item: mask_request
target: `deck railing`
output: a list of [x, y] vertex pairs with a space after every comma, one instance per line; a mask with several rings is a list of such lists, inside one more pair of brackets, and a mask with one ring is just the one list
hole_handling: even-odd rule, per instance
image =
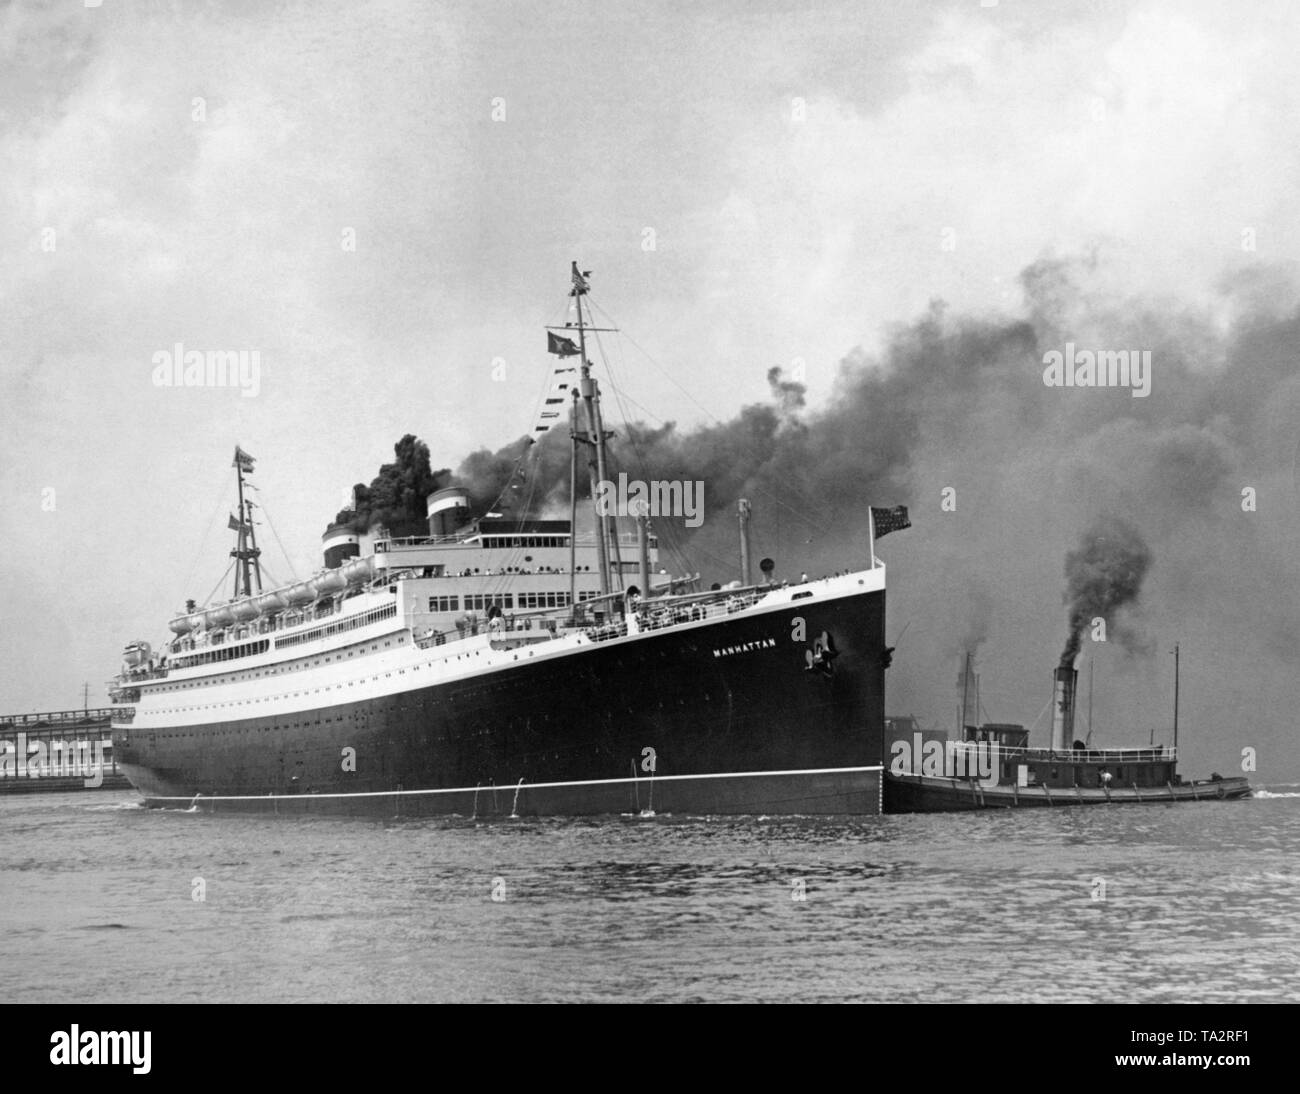
[[[1105, 763], [1126, 764], [1150, 762], [1164, 762], [1176, 760], [1176, 749], [1166, 746], [1069, 750], [1056, 750], [1045, 748], [1026, 748], [1005, 746], [998, 744], [998, 758], [1004, 761], [1019, 761], [1046, 762], [1062, 764], [1081, 763]], [[982, 744], [987, 748], [992, 747], [985, 742], [963, 742], [965, 747], [975, 748]]]
[[88, 722], [105, 721], [111, 718], [114, 712], [112, 708], [92, 708], [84, 710], [63, 711], [20, 714], [0, 715], [0, 725], [6, 728], [18, 728], [80, 724]]
[[[483, 633], [492, 633], [494, 637], [515, 638], [527, 635], [529, 641], [544, 641], [581, 630], [589, 640], [598, 642], [626, 636], [631, 632], [626, 618], [612, 618], [600, 624], [585, 623], [575, 626], [570, 616], [559, 617], [530, 614], [531, 628], [521, 626], [519, 618], [500, 632], [492, 632], [486, 621], [476, 620], [463, 629], [415, 634], [414, 641], [418, 648], [425, 649], [457, 641]], [[766, 595], [769, 590], [765, 588], [730, 594], [718, 594], [716, 599], [674, 604], [657, 607], [654, 600], [643, 602], [636, 616], [638, 630], [642, 633], [666, 629], [682, 624], [726, 617], [747, 608]]]

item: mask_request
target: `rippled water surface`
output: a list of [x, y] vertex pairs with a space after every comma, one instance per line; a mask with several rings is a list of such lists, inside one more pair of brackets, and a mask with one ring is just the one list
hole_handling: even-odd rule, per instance
[[216, 816], [141, 810], [132, 791], [0, 797], [0, 925], [7, 944], [0, 996], [5, 1001], [435, 1001], [713, 1000], [1000, 1001], [1300, 1001], [1300, 788], [1273, 787], [1268, 795], [1244, 802], [863, 818], [642, 818], [402, 821]]

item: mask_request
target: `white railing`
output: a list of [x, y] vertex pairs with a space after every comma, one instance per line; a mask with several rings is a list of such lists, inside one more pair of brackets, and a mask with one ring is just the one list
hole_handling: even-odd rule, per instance
[[[1107, 763], [1126, 764], [1148, 762], [1172, 761], [1176, 759], [1176, 749], [1166, 746], [1073, 750], [1056, 750], [1045, 748], [1022, 748], [1005, 746], [998, 744], [998, 755], [1001, 760], [1023, 760], [1064, 764], [1079, 763]], [[963, 742], [964, 747], [973, 748], [982, 744], [986, 749], [992, 746], [983, 742]]]
[[[670, 607], [656, 608], [653, 601], [642, 604], [636, 615], [639, 632], [643, 633], [671, 628], [678, 625], [725, 617], [746, 609], [767, 594], [767, 590], [731, 594], [716, 600], [685, 603]], [[594, 642], [627, 635], [627, 623], [621, 621], [589, 629], [586, 633]]]

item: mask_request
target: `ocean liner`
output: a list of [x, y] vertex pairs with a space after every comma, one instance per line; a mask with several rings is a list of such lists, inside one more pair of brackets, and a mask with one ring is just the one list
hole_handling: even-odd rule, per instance
[[201, 608], [193, 603], [169, 623], [171, 637], [156, 650], [143, 640], [127, 645], [120, 674], [110, 682], [114, 750], [119, 766], [150, 807], [394, 815], [693, 814], [873, 814], [881, 811], [884, 753], [885, 567], [875, 555], [875, 538], [907, 524], [905, 508], [869, 510], [863, 567], [814, 580], [778, 581], [768, 558], [757, 581], [751, 574], [747, 533], [749, 502], [738, 503], [739, 577], [722, 587], [663, 573], [645, 498], [622, 519], [597, 505], [589, 523], [578, 521], [577, 453], [586, 452], [593, 500], [610, 480], [599, 387], [587, 354], [589, 275], [573, 264], [571, 295], [576, 320], [548, 330], [549, 352], [579, 359], [565, 390], [573, 452], [570, 520], [517, 519], [490, 512], [474, 516], [468, 491], [452, 486], [427, 497], [427, 535], [374, 537], [362, 555], [362, 537], [344, 526], [326, 531], [323, 569], [307, 580], [264, 590], [252, 510], [244, 490], [254, 459], [235, 448], [239, 503], [233, 599]]

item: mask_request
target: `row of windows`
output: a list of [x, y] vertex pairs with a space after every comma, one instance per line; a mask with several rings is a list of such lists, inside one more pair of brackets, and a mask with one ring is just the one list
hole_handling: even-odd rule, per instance
[[494, 606], [503, 609], [514, 609], [514, 599], [513, 594], [473, 594], [466, 595], [464, 599], [466, 610], [486, 610]]
[[[481, 546], [486, 549], [543, 548], [566, 548], [570, 546], [569, 536], [555, 536], [533, 535], [511, 536], [485, 535], [480, 538]], [[649, 547], [657, 547], [657, 537], [651, 535], [648, 540]]]
[[[528, 592], [518, 594], [518, 608], [525, 609], [567, 607], [571, 602], [568, 592]], [[507, 610], [515, 607], [514, 594], [485, 595], [471, 594], [464, 597], [466, 610], [485, 610], [493, 605]], [[460, 610], [461, 600], [460, 596], [437, 596], [428, 598], [428, 612], [452, 612]], [[590, 594], [581, 594], [580, 599], [586, 599]]]
[[396, 604], [389, 604], [382, 607], [320, 627], [297, 634], [278, 639], [275, 648], [280, 649], [316, 639], [329, 636], [360, 627], [381, 620], [391, 618], [396, 615]]
[[526, 535], [522, 536], [482, 536], [482, 547], [492, 549], [528, 547], [543, 548], [549, 547], [556, 548], [569, 546], [569, 536], [547, 536]]
[[[162, 692], [191, 689], [197, 687], [217, 686], [254, 678], [297, 671], [334, 660], [343, 661], [346, 651], [346, 657], [363, 656], [366, 650], [364, 641], [358, 646], [340, 648], [331, 655], [317, 656], [313, 661], [309, 655], [304, 658], [241, 673], [231, 673], [161, 685], [150, 690], [150, 695]], [[370, 648], [373, 652], [380, 648], [376, 641]], [[389, 646], [392, 640], [385, 640], [382, 645]], [[400, 645], [406, 639], [399, 637], [397, 641]]]
[[530, 592], [519, 594], [519, 605], [521, 609], [566, 607], [570, 605], [570, 594], [566, 592]]
[[[313, 660], [305, 659], [282, 666], [220, 678], [163, 686], [157, 691], [168, 691], [189, 688], [193, 686], [208, 686], [305, 669], [335, 660], [342, 662], [346, 658], [365, 656], [365, 647], [364, 643], [354, 649], [340, 650], [332, 655], [319, 656]], [[273, 700], [276, 696], [264, 697], [245, 700], [229, 700], [225, 702], [187, 707], [159, 708], [160, 712], [211, 709], [222, 706], [242, 705]], [[384, 647], [404, 644], [405, 636], [382, 641]], [[305, 695], [308, 691], [279, 693], [279, 697]], [[378, 651], [381, 645], [377, 642], [371, 645], [371, 651]], [[326, 685], [325, 690], [343, 685]], [[405, 673], [406, 669], [398, 669], [400, 675]], [[313, 690], [319, 692], [321, 687]]]
[[266, 652], [269, 647], [269, 640], [265, 639], [243, 645], [224, 647], [197, 654], [182, 657], [171, 663], [173, 668], [186, 668], [202, 664], [233, 659]]

